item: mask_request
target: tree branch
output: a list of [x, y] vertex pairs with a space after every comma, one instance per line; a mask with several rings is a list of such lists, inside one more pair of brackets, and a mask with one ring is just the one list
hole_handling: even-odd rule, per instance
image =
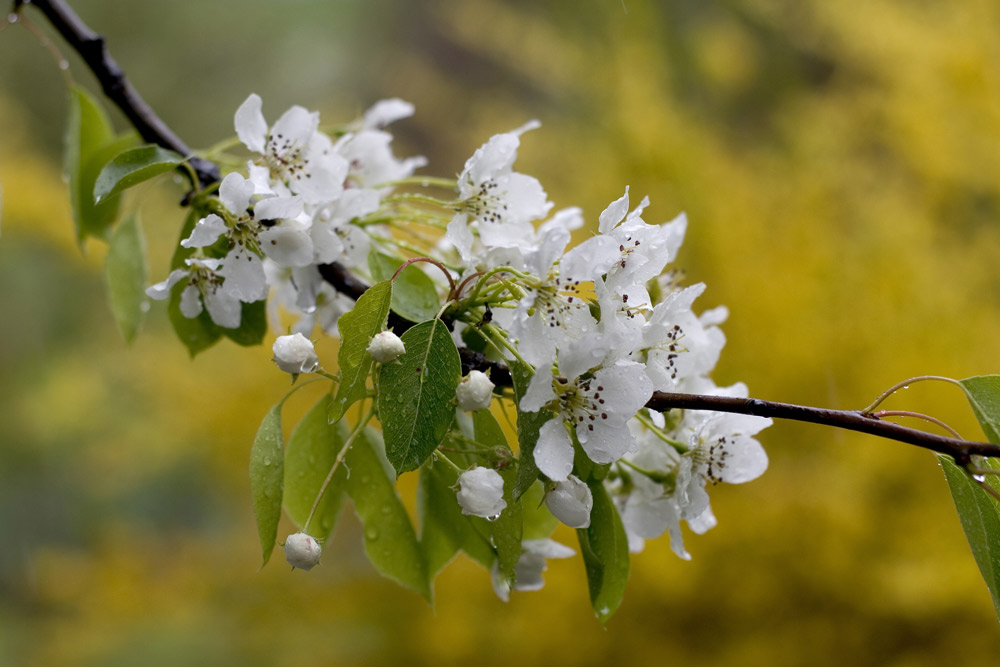
[[928, 433], [892, 422], [882, 421], [873, 415], [860, 411], [835, 410], [768, 401], [759, 399], [660, 392], [656, 392], [645, 407], [660, 411], [672, 409], [687, 409], [734, 413], [806, 422], [865, 433], [914, 445], [952, 457], [958, 465], [965, 467], [970, 464], [972, 456], [1000, 457], [1000, 445], [982, 442], [970, 441]]
[[[806, 422], [861, 432], [906, 443], [950, 456], [961, 466], [969, 467], [972, 456], [1000, 457], [1000, 445], [936, 435], [881, 420], [871, 414], [860, 411], [841, 411], [747, 398], [656, 392], [645, 407], [656, 410], [684, 409], [734, 413]], [[41, 11], [72, 48], [77, 51], [99, 81], [106, 95], [125, 115], [145, 140], [186, 156], [192, 155], [191, 149], [164, 123], [135, 90], [108, 52], [103, 38], [88, 27], [63, 0], [14, 0], [13, 8], [16, 13], [27, 3]], [[318, 266], [322, 277], [340, 292], [355, 299], [359, 298], [369, 286], [338, 264], [332, 263]], [[463, 348], [461, 352], [464, 373], [472, 369], [490, 370], [493, 383], [503, 386], [511, 386], [510, 372], [503, 363], [492, 361], [478, 352]], [[190, 162], [202, 187], [221, 179], [218, 166], [209, 161], [192, 156]], [[400, 333], [413, 324], [391, 312], [389, 326]]]
[[[144, 140], [174, 151], [186, 157], [192, 156], [192, 151], [158, 116], [136, 91], [107, 50], [104, 38], [89, 28], [63, 0], [14, 0], [14, 12], [20, 11], [24, 5], [30, 4], [39, 10], [66, 41], [81, 57], [96, 77], [106, 95], [126, 116]], [[221, 180], [219, 170], [215, 164], [197, 157], [191, 157], [189, 162], [195, 171], [202, 187]]]

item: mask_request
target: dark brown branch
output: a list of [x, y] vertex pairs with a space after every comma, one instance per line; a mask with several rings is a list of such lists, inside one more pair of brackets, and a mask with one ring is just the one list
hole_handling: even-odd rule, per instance
[[[184, 156], [191, 156], [192, 151], [158, 116], [141, 97], [125, 76], [122, 70], [108, 52], [103, 37], [91, 30], [63, 0], [14, 0], [14, 11], [20, 11], [23, 5], [33, 5], [43, 14], [66, 41], [81, 57], [94, 74], [107, 97], [123, 112], [145, 141], [170, 149]], [[189, 163], [195, 171], [202, 187], [221, 180], [219, 170], [214, 163], [192, 156]]]
[[882, 420], [861, 411], [848, 411], [819, 408], [747, 398], [655, 392], [647, 407], [660, 411], [672, 409], [685, 409], [735, 413], [806, 422], [861, 432], [914, 445], [950, 456], [961, 466], [968, 466], [971, 456], [1000, 456], [1000, 445], [965, 440], [933, 434]]

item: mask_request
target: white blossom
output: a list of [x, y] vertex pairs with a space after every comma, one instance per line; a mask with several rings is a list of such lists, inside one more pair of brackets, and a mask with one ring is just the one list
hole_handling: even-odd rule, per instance
[[320, 364], [312, 342], [299, 332], [294, 334], [277, 337], [273, 345], [273, 360], [280, 369], [291, 374], [310, 373], [316, 370]]
[[316, 539], [306, 533], [300, 532], [288, 536], [284, 545], [286, 560], [292, 567], [308, 571], [318, 564], [322, 551], [321, 547]]
[[503, 498], [503, 479], [495, 470], [484, 467], [477, 467], [463, 473], [459, 478], [458, 483], [460, 487], [456, 495], [458, 502], [462, 508], [462, 513], [487, 518], [496, 518], [506, 507], [506, 502]]
[[395, 334], [390, 331], [384, 331], [374, 335], [367, 348], [367, 352], [379, 363], [388, 363], [394, 360], [405, 352], [405, 346], [401, 339]]
[[521, 591], [529, 591], [540, 590], [544, 585], [542, 574], [547, 568], [547, 559], [572, 557], [575, 553], [573, 549], [550, 539], [523, 540], [521, 555], [515, 567], [515, 580], [512, 586], [500, 573], [498, 565], [494, 563], [492, 574], [492, 580], [495, 592], [502, 601], [509, 601], [510, 590]]
[[589, 486], [574, 475], [569, 475], [566, 480], [557, 482], [554, 487], [545, 495], [545, 503], [554, 516], [567, 526], [574, 528], [587, 528], [590, 524], [590, 516], [593, 505], [593, 496]]
[[492, 398], [492, 393], [495, 386], [486, 374], [477, 370], [472, 370], [459, 382], [456, 393], [458, 404], [463, 410], [470, 411], [489, 408]]

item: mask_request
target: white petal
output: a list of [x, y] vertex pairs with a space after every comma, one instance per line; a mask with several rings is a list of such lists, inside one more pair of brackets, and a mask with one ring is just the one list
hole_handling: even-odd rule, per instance
[[552, 514], [564, 524], [573, 528], [586, 528], [590, 526], [590, 516], [593, 505], [593, 498], [591, 490], [587, 485], [574, 475], [569, 475], [565, 481], [560, 481], [545, 497], [545, 502]]
[[275, 148], [275, 154], [281, 155], [294, 148], [305, 149], [319, 124], [319, 113], [311, 112], [300, 106], [296, 105], [288, 109], [278, 120], [271, 129], [270, 135], [271, 141]]
[[182, 314], [189, 319], [198, 317], [201, 313], [203, 309], [200, 290], [194, 285], [189, 285], [182, 291], [179, 307]]
[[213, 322], [219, 326], [226, 328], [239, 328], [241, 320], [241, 301], [226, 294], [220, 289], [205, 293], [205, 305]]
[[599, 216], [599, 230], [601, 234], [609, 234], [625, 216], [628, 210], [629, 202], [629, 187], [626, 186], [624, 195], [611, 203]]
[[227, 209], [238, 216], [243, 216], [246, 212], [254, 192], [254, 184], [239, 174], [234, 172], [227, 175], [220, 184], [219, 193], [220, 198]]
[[533, 453], [536, 465], [541, 472], [554, 481], [563, 481], [567, 479], [573, 468], [573, 448], [568, 434], [565, 429], [562, 418], [556, 418], [544, 423], [539, 432], [539, 436]]
[[303, 203], [301, 197], [274, 197], [261, 200], [254, 206], [254, 216], [258, 221], [263, 220], [274, 220], [294, 218], [300, 215], [303, 210]]
[[181, 280], [189, 275], [188, 272], [182, 269], [176, 269], [169, 274], [168, 278], [147, 288], [146, 295], [155, 300], [162, 300], [168, 297], [173, 286]]
[[206, 247], [213, 244], [218, 240], [219, 236], [226, 232], [227, 226], [223, 218], [213, 213], [197, 222], [191, 234], [188, 238], [181, 241], [180, 245], [186, 248], [191, 248]]
[[263, 153], [267, 132], [267, 124], [261, 110], [262, 106], [262, 99], [256, 94], [251, 94], [238, 109], [235, 115], [235, 127], [237, 135], [247, 148], [258, 153]]
[[222, 292], [236, 299], [246, 302], [254, 302], [265, 298], [267, 294], [267, 285], [262, 263], [260, 258], [255, 254], [246, 250], [243, 246], [238, 245], [229, 252], [217, 274], [226, 278], [221, 288]]
[[278, 224], [260, 233], [259, 238], [261, 248], [268, 257], [283, 266], [303, 267], [313, 263], [313, 243], [308, 229], [300, 228], [284, 224]]
[[373, 105], [364, 115], [362, 121], [363, 128], [370, 129], [380, 129], [396, 121], [412, 116], [414, 112], [413, 104], [397, 98], [393, 98], [380, 101]]

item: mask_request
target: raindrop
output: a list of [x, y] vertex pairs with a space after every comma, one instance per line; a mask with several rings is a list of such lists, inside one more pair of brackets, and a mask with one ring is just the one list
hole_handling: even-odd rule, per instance
[[387, 506], [383, 506], [381, 510], [383, 514], [388, 515], [390, 514], [392, 510], [391, 507]]
[[305, 476], [305, 472], [303, 471], [299, 471], [298, 476], [300, 478], [304, 478]]
[[263, 460], [263, 464], [266, 466], [271, 466], [272, 462], [270, 457], [265, 457]]
[[903, 389], [906, 390], [904, 389], [908, 389], [910, 388], [909, 385], [905, 385], [901, 388]]
[[68, 61], [64, 59], [61, 59], [58, 64], [59, 69], [64, 70], [64, 71], [69, 69], [70, 65]]
[[311, 314], [317, 311], [317, 307], [314, 305], [306, 307], [302, 310], [307, 314]]
[[985, 475], [981, 474], [976, 474], [972, 475], [972, 477], [975, 481], [981, 483], [985, 482]]
[[377, 528], [373, 527], [368, 527], [365, 531], [365, 535], [368, 540], [377, 540], [379, 536], [379, 532]]
[[360, 483], [363, 485], [368, 485], [371, 481], [370, 477], [366, 476], [364, 476], [360, 479]]
[[311, 465], [315, 464], [315, 457], [314, 455], [310, 455], [308, 458], [308, 463]]
[[14, 12], [16, 13], [10, 13], [7, 18], [8, 22], [13, 24], [18, 22], [20, 17], [18, 13]]
[[486, 517], [488, 521], [493, 522], [499, 519], [500, 515], [499, 513], [497, 514]]

